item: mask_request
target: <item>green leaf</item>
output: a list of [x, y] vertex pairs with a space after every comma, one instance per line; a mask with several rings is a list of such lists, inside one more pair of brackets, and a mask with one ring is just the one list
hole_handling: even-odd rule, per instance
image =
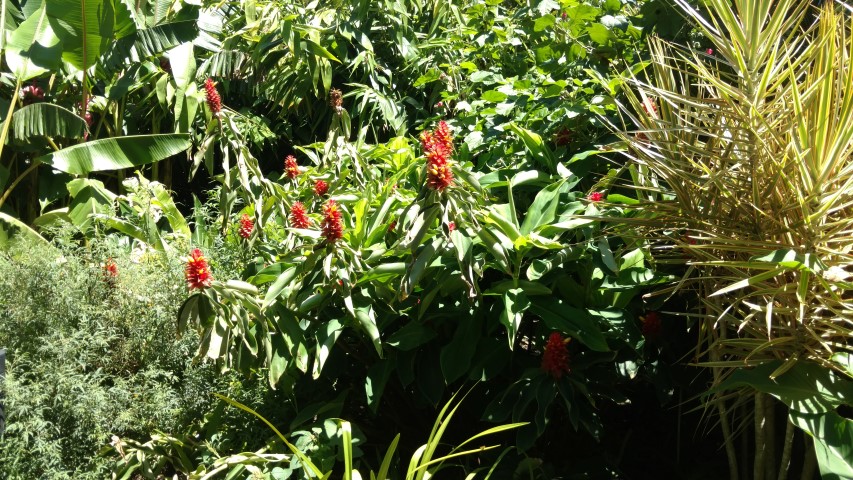
[[11, 237], [17, 234], [25, 236], [40, 243], [48, 244], [50, 243], [37, 232], [21, 221], [5, 213], [0, 212], [0, 230], [2, 233], [0, 240], [2, 240], [2, 246], [6, 247], [6, 240]]
[[556, 173], [556, 166], [557, 162], [553, 153], [543, 141], [539, 135], [529, 130], [523, 128], [513, 123], [509, 123], [506, 127], [520, 138], [523, 142], [526, 148], [535, 161], [545, 166], [550, 173]]
[[[6, 43], [6, 61], [9, 68], [18, 80], [22, 82], [38, 76], [46, 72], [58, 70], [61, 64], [62, 48], [60, 39], [54, 32], [48, 20], [46, 9], [43, 5], [31, 15], [10, 34]], [[7, 32], [1, 32], [4, 36]]]
[[540, 190], [533, 202], [528, 209], [520, 229], [521, 234], [527, 235], [540, 227], [540, 226], [552, 223], [557, 218], [557, 210], [560, 204], [560, 195], [568, 190], [568, 186], [564, 181], [560, 181]]
[[436, 333], [432, 330], [428, 328], [416, 321], [410, 321], [390, 336], [386, 342], [389, 345], [404, 351], [412, 350], [428, 342], [436, 337]]
[[51, 26], [62, 41], [63, 52], [62, 59], [80, 70], [87, 69], [96, 63], [103, 53], [107, 51], [116, 36], [115, 26], [116, 14], [112, 0], [50, 0], [45, 3], [45, 7]]
[[373, 364], [368, 370], [365, 382], [365, 389], [368, 405], [373, 412], [377, 412], [381, 398], [388, 380], [393, 372], [395, 366], [394, 362], [389, 359], [384, 359]]
[[806, 414], [792, 410], [789, 415], [792, 423], [810, 434], [814, 439], [814, 447], [819, 466], [822, 480], [843, 480], [853, 478], [853, 421], [842, 417], [833, 411], [820, 414]]
[[740, 368], [708, 393], [713, 393], [746, 386], [774, 396], [784, 403], [792, 410], [808, 414], [819, 414], [834, 410], [840, 405], [850, 401], [853, 396], [853, 381], [815, 363], [800, 360], [786, 372], [774, 379], [770, 377], [785, 363], [781, 361], [771, 361], [752, 368]]
[[325, 48], [313, 41], [307, 38], [303, 38], [302, 40], [305, 44], [307, 46], [307, 50], [319, 57], [321, 57], [340, 63], [340, 61], [330, 52]]
[[765, 255], [751, 257], [749, 261], [775, 264], [781, 267], [794, 270], [804, 270], [813, 273], [818, 273], [826, 269], [826, 268], [815, 255], [810, 253], [802, 254], [792, 249], [779, 249]]
[[115, 194], [106, 189], [103, 183], [97, 180], [83, 179], [75, 179], [68, 183], [67, 187], [71, 195], [72, 200], [69, 206], [69, 216], [74, 224], [79, 228], [86, 229], [90, 222], [90, 216], [101, 213], [109, 213], [111, 209], [111, 205], [115, 198]]
[[499, 319], [500, 323], [506, 327], [508, 336], [509, 349], [513, 351], [516, 336], [522, 320], [524, 312], [530, 307], [531, 303], [527, 296], [522, 288], [518, 288], [510, 290], [503, 295], [503, 303], [504, 307], [501, 311]]
[[[157, 25], [150, 28], [137, 30], [133, 33], [115, 41], [100, 59], [99, 65], [108, 74], [122, 68], [128, 63], [134, 63], [152, 57], [184, 43], [192, 42], [198, 35], [198, 21], [182, 21]], [[176, 65], [172, 63], [173, 72]]]
[[86, 124], [83, 118], [60, 106], [48, 103], [37, 103], [22, 107], [13, 114], [11, 127], [12, 131], [11, 137], [16, 140], [27, 141], [33, 136], [60, 137], [69, 139], [82, 138], [86, 130]]
[[40, 161], [53, 166], [55, 169], [68, 173], [82, 175], [97, 171], [113, 170], [140, 166], [162, 160], [187, 150], [190, 146], [189, 134], [158, 134], [155, 135], [130, 136], [102, 139], [70, 147], [39, 157]]
[[587, 311], [569, 306], [561, 300], [545, 296], [534, 297], [529, 311], [541, 317], [548, 328], [569, 334], [593, 350], [604, 352], [609, 350], [605, 337], [596, 323]]
[[447, 345], [442, 348], [440, 356], [440, 361], [442, 373], [446, 384], [450, 384], [460, 378], [468, 372], [477, 347], [478, 341], [481, 335], [482, 321], [480, 317], [466, 319], [459, 323], [452, 340]]
[[540, 32], [556, 24], [556, 17], [550, 13], [535, 20], [534, 25], [534, 32]]

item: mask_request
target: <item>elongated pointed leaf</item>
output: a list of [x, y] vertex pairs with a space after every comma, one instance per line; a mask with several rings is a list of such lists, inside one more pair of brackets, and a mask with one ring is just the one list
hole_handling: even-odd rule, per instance
[[138, 62], [143, 59], [152, 57], [182, 44], [190, 42], [198, 36], [198, 25], [196, 21], [182, 21], [158, 25], [150, 28], [138, 30], [131, 34], [117, 40], [111, 45], [100, 59], [99, 65], [107, 74], [124, 67], [128, 62]]
[[45, 8], [41, 7], [32, 14], [9, 35], [6, 45], [6, 61], [10, 69], [20, 81], [25, 81], [40, 75], [48, 71], [57, 69], [61, 63], [62, 47], [59, 39], [50, 25]]
[[71, 174], [84, 175], [91, 172], [113, 170], [140, 166], [162, 160], [187, 150], [190, 146], [189, 134], [159, 134], [157, 135], [131, 136], [98, 140], [60, 150], [38, 158], [43, 162], [52, 166], [56, 169]]
[[86, 69], [95, 64], [100, 56], [109, 48], [116, 34], [116, 11], [113, 0], [51, 0], [46, 2], [45, 9], [51, 26], [61, 40], [63, 49], [62, 59], [80, 70]]
[[70, 139], [83, 137], [86, 127], [85, 121], [81, 117], [66, 109], [57, 105], [46, 103], [39, 103], [25, 106], [15, 112], [12, 117], [12, 138], [24, 141], [34, 136], [61, 137]]
[[27, 225], [18, 219], [4, 213], [0, 212], [0, 240], [5, 240], [12, 236], [10, 232], [17, 230], [18, 234], [21, 234], [34, 240], [40, 242], [47, 244], [47, 240]]

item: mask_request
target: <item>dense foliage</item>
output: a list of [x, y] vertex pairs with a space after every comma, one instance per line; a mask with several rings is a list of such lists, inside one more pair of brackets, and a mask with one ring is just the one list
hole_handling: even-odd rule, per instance
[[850, 27], [841, 7], [814, 8], [793, 0], [688, 3], [600, 1], [355, 1], [3, 0], [3, 127], [0, 133], [0, 279], [0, 345], [9, 349], [9, 373], [2, 385], [10, 424], [0, 443], [0, 474], [16, 478], [177, 478], [424, 478], [435, 475], [549, 478], [645, 478], [646, 458], [668, 457], [655, 468], [655, 478], [783, 478], [794, 470], [840, 479], [852, 473], [847, 399], [851, 396], [849, 266], [850, 170]]

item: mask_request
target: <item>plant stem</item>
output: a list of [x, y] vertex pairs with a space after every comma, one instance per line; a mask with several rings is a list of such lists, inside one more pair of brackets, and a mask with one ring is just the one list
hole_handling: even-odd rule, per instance
[[0, 207], [2, 207], [5, 202], [8, 198], [16, 186], [30, 173], [34, 170], [42, 163], [38, 160], [34, 160], [32, 164], [22, 173], [13, 181], [0, 198]]
[[789, 418], [786, 422], [786, 430], [782, 453], [781, 462], [778, 475], [776, 480], [787, 480], [790, 464], [793, 441], [795, 429], [793, 424]]
[[19, 94], [22, 83], [20, 79], [18, 79], [16, 85], [15, 90], [10, 100], [9, 109], [3, 123], [2, 132], [0, 132], [0, 158], [2, 158], [2, 153], [4, 145], [5, 145], [12, 117]]
[[755, 456], [753, 470], [753, 480], [762, 480], [764, 477], [764, 467], [766, 448], [765, 433], [765, 417], [764, 394], [757, 391], [754, 395], [754, 409], [753, 413], [754, 421], [755, 443]]
[[775, 468], [777, 463], [776, 452], [776, 435], [775, 423], [776, 403], [773, 397], [765, 395], [765, 408], [764, 412], [765, 418], [765, 435], [766, 440], [765, 444], [766, 452], [764, 470], [765, 468], [765, 480], [775, 480]]
[[803, 435], [805, 448], [805, 456], [800, 480], [812, 480], [815, 471], [817, 467], [817, 461], [813, 443], [811, 437], [808, 435]]

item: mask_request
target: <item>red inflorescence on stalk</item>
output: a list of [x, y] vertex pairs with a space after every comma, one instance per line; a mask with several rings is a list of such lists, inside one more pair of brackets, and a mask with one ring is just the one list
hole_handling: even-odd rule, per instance
[[656, 103], [650, 98], [646, 98], [643, 102], [642, 106], [645, 113], [652, 116], [656, 116], [658, 109]]
[[118, 277], [118, 272], [117, 265], [112, 258], [108, 258], [102, 267], [103, 271], [103, 279], [106, 284], [111, 287], [114, 287]]
[[250, 237], [254, 228], [254, 222], [250, 218], [248, 214], [243, 214], [240, 219], [240, 226], [238, 230], [238, 234], [245, 239], [251, 238]]
[[449, 222], [447, 226], [448, 226], [448, 230], [449, 232], [453, 232], [456, 228], [456, 226], [455, 222]]
[[658, 312], [650, 311], [644, 317], [640, 317], [642, 322], [642, 329], [641, 329], [643, 336], [647, 339], [652, 339], [657, 337], [661, 334], [662, 326]]
[[329, 186], [328, 186], [327, 182], [326, 182], [322, 180], [316, 180], [314, 187], [314, 191], [316, 195], [321, 196], [325, 195], [328, 191]]
[[206, 259], [200, 249], [196, 248], [190, 254], [186, 267], [185, 274], [188, 287], [190, 290], [197, 289], [204, 289], [212, 284], [213, 278]]
[[303, 229], [308, 228], [310, 224], [310, 220], [307, 214], [303, 204], [300, 202], [296, 202], [291, 206], [290, 219], [291, 227]]
[[295, 179], [299, 174], [299, 168], [295, 157], [289, 154], [284, 161], [284, 168], [286, 176], [291, 179]]
[[541, 369], [556, 379], [560, 379], [563, 373], [570, 373], [569, 360], [569, 354], [567, 348], [567, 344], [571, 338], [563, 338], [559, 332], [553, 332], [548, 339], [542, 358]]
[[452, 184], [453, 176], [449, 162], [453, 150], [452, 137], [449, 126], [446, 122], [441, 121], [433, 132], [426, 130], [422, 133], [421, 138], [422, 145], [427, 161], [427, 184], [429, 188], [441, 192]]
[[329, 200], [323, 208], [323, 218], [321, 226], [323, 235], [329, 243], [334, 243], [343, 236], [343, 227], [340, 210], [334, 200]]
[[221, 110], [221, 98], [217, 90], [214, 82], [211, 78], [207, 78], [205, 82], [204, 86], [206, 93], [206, 100], [209, 107], [212, 113], [216, 116]]
[[593, 192], [588, 195], [588, 200], [589, 200], [593, 202], [598, 202], [603, 201], [604, 197], [603, 193], [599, 192]]

